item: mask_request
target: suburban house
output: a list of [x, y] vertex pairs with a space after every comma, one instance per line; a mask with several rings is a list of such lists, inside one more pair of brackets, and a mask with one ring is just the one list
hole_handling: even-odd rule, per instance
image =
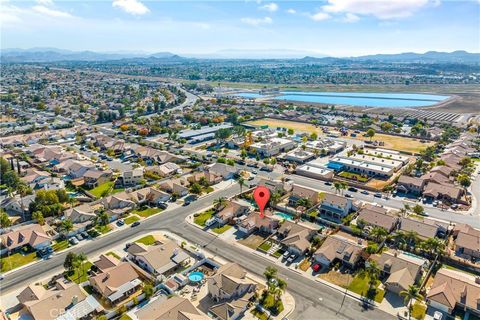
[[94, 188], [102, 184], [111, 180], [112, 176], [112, 172], [111, 170], [107, 170], [103, 171], [94, 169], [94, 170], [87, 170], [83, 176], [85, 186], [89, 188]]
[[228, 223], [232, 225], [235, 221], [234, 219], [245, 214], [250, 210], [249, 206], [240, 204], [240, 203], [233, 201], [228, 201], [226, 205], [218, 212], [217, 212], [215, 216], [215, 220], [218, 224], [222, 226]]
[[128, 262], [119, 262], [118, 264], [105, 270], [97, 275], [90, 277], [89, 281], [94, 291], [107, 300], [108, 300], [111, 305], [115, 305], [132, 295], [135, 292], [141, 288], [142, 282], [135, 268]]
[[247, 216], [244, 219], [238, 220], [238, 230], [246, 234], [250, 234], [255, 231], [265, 232], [266, 233], [273, 234], [279, 226], [279, 220], [273, 218], [273, 214], [268, 210], [264, 210], [264, 218], [260, 217], [259, 212], [252, 212]]
[[0, 235], [0, 242], [2, 247], [4, 251], [9, 252], [13, 252], [21, 249], [22, 247], [27, 246], [34, 250], [40, 250], [50, 246], [52, 241], [51, 236], [47, 234], [47, 233], [41, 225], [37, 224], [29, 224], [31, 225], [26, 225]]
[[398, 218], [387, 214], [388, 210], [382, 207], [368, 204], [360, 210], [358, 215], [356, 219], [357, 225], [364, 226], [380, 227], [384, 229], [390, 233], [396, 226], [398, 222]]
[[356, 241], [339, 235], [333, 235], [327, 237], [323, 243], [316, 251], [314, 254], [315, 261], [325, 267], [329, 267], [332, 262], [339, 261], [345, 266], [353, 269], [355, 265], [359, 262], [362, 255], [363, 249], [367, 246], [366, 242], [359, 238]]
[[340, 220], [345, 217], [350, 213], [353, 208], [353, 204], [351, 199], [342, 196], [326, 193], [325, 193], [320, 205], [318, 208], [319, 213], [323, 216], [330, 219], [336, 220]]
[[399, 295], [401, 291], [408, 290], [409, 286], [418, 283], [422, 276], [424, 268], [428, 267], [428, 260], [417, 256], [408, 255], [400, 251], [390, 250], [391, 251], [384, 252], [380, 255], [371, 256], [371, 260], [376, 261], [381, 272], [382, 278], [385, 279], [385, 285], [386, 289]]
[[151, 172], [161, 177], [165, 177], [173, 175], [177, 173], [181, 173], [181, 167], [176, 164], [172, 162], [168, 162], [158, 166], [152, 166], [145, 168], [145, 171]]
[[238, 173], [238, 169], [237, 169], [233, 166], [232, 166], [218, 162], [207, 168], [208, 172], [214, 174], [214, 175], [223, 177], [224, 180], [232, 179]]
[[64, 215], [65, 219], [69, 219], [74, 225], [78, 225], [78, 227], [82, 228], [84, 232], [85, 227], [93, 221], [97, 216], [95, 212], [93, 207], [91, 207], [87, 202], [76, 207], [65, 210]]
[[19, 293], [17, 297], [20, 304], [26, 309], [33, 319], [51, 320], [85, 319], [94, 317], [104, 312], [103, 308], [91, 294], [87, 296], [78, 284], [72, 282], [64, 283], [61, 279], [56, 281], [53, 289], [46, 290], [43, 286], [32, 284]]
[[129, 258], [145, 270], [156, 276], [167, 275], [179, 268], [187, 264], [190, 260], [190, 256], [173, 241], [168, 241], [162, 244], [147, 246], [140, 243], [134, 243], [129, 246], [127, 250]]
[[313, 237], [316, 231], [305, 226], [286, 220], [281, 225], [277, 232], [277, 239], [290, 253], [298, 256], [304, 254], [310, 247], [310, 241]]
[[131, 170], [127, 170], [122, 172], [120, 177], [117, 179], [116, 184], [126, 186], [124, 187], [131, 186], [135, 186], [139, 184], [143, 178], [144, 168], [142, 167], [138, 167], [140, 168], [135, 168]]
[[480, 259], [480, 230], [464, 224], [459, 224], [454, 227], [453, 234], [454, 239], [455, 253], [459, 256], [464, 257], [468, 259]]
[[407, 176], [405, 175], [401, 175], [398, 180], [397, 182], [397, 186], [396, 188], [397, 192], [406, 193], [410, 193], [417, 196], [422, 194], [423, 190], [425, 186], [425, 182], [424, 180], [420, 178]]
[[429, 199], [436, 200], [445, 201], [449, 203], [457, 203], [461, 198], [464, 192], [464, 190], [458, 187], [451, 184], [441, 184], [434, 182], [429, 182], [424, 189], [423, 194], [426, 198], [431, 198]]
[[111, 255], [109, 255], [101, 254], [98, 260], [94, 262], [94, 267], [95, 269], [100, 271], [101, 272], [106, 272], [107, 270], [116, 266], [120, 263], [120, 260], [115, 257]]
[[231, 301], [226, 301], [212, 306], [208, 309], [208, 313], [213, 319], [224, 320], [232, 320], [241, 319], [248, 307], [251, 300], [254, 295], [253, 291], [252, 293], [248, 293], [241, 297]]
[[129, 316], [134, 320], [209, 320], [210, 318], [199, 311], [188, 299], [178, 296], [173, 296], [167, 299], [160, 297], [150, 302], [133, 313], [134, 314]]
[[146, 204], [153, 205], [157, 205], [160, 203], [166, 202], [171, 199], [171, 195], [153, 187], [148, 187], [141, 189], [137, 190], [130, 193], [130, 198], [139, 205]]
[[242, 267], [235, 263], [226, 263], [218, 268], [213, 276], [207, 279], [208, 293], [213, 300], [218, 302], [228, 300], [235, 300], [243, 296], [248, 293], [253, 293], [257, 287], [257, 283], [247, 277], [247, 272]]
[[1, 208], [3, 208], [7, 214], [12, 215], [10, 216], [29, 214], [29, 204], [35, 200], [35, 195], [29, 195], [22, 197], [16, 195], [13, 197], [8, 197], [1, 201]]
[[416, 219], [410, 218], [401, 218], [399, 224], [399, 230], [403, 232], [415, 232], [419, 238], [423, 240], [437, 236], [440, 226], [436, 225], [422, 221]]
[[289, 206], [294, 207], [296, 207], [299, 200], [302, 199], [308, 199], [308, 200], [312, 206], [317, 204], [319, 200], [319, 195], [318, 191], [309, 188], [294, 184], [293, 186], [292, 193], [289, 198], [288, 200]]
[[199, 172], [195, 172], [191, 174], [187, 177], [187, 179], [190, 183], [201, 182], [202, 182], [202, 180], [206, 181], [209, 185], [213, 185], [218, 183], [222, 181], [224, 177], [220, 176], [219, 176], [207, 171], [203, 171]]
[[433, 282], [427, 294], [426, 299], [429, 306], [447, 313], [451, 313], [456, 307], [462, 310], [467, 311], [478, 317], [480, 316], [479, 298], [480, 296], [480, 278], [473, 275], [467, 274], [460, 271], [441, 268], [436, 274]]

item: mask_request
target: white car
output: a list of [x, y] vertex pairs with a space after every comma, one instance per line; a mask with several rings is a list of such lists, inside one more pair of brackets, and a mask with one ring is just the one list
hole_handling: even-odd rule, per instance
[[208, 219], [205, 223], [205, 224], [208, 228], [209, 227], [213, 225], [213, 223], [214, 225], [216, 221], [215, 218], [212, 218]]
[[443, 314], [439, 311], [435, 311], [433, 317], [434, 320], [442, 320], [443, 316]]

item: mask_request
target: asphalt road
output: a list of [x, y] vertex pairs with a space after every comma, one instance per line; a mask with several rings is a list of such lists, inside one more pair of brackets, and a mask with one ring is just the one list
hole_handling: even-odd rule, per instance
[[[420, 203], [424, 208], [426, 213], [428, 213], [430, 217], [458, 223], [463, 223], [471, 225], [473, 227], [480, 228], [480, 217], [479, 215], [480, 207], [477, 206], [476, 213], [472, 214], [474, 215], [457, 213], [450, 211], [443, 211], [434, 207], [424, 205]], [[403, 208], [405, 203], [411, 205], [413, 203], [406, 201], [407, 199], [396, 197], [391, 197], [387, 200], [374, 197], [372, 191], [367, 195], [362, 194], [360, 191], [354, 192], [345, 191], [345, 193], [351, 194], [355, 200], [359, 200], [381, 204], [387, 207], [398, 209]], [[328, 186], [322, 181], [298, 175], [289, 175], [288, 178], [292, 179], [297, 184], [307, 187], [322, 191], [331, 192], [335, 192], [332, 186]], [[480, 188], [478, 186], [480, 178], [477, 177], [474, 183], [473, 192], [478, 189], [480, 192]], [[477, 195], [477, 202], [480, 197]]]
[[[236, 262], [251, 272], [262, 275], [267, 265], [273, 265], [270, 261], [260, 256], [248, 252], [232, 244], [226, 243], [212, 235], [192, 226], [185, 222], [185, 217], [197, 211], [210, 205], [214, 199], [221, 197], [230, 197], [239, 192], [238, 183], [200, 199], [188, 206], [166, 211], [145, 221], [138, 226], [111, 233], [86, 243], [80, 247], [74, 247], [73, 252], [83, 252], [89, 256], [93, 256], [106, 251], [110, 248], [135, 237], [156, 230], [163, 229], [176, 234], [193, 243], [203, 246], [208, 250], [228, 260]], [[296, 309], [290, 317], [292, 319], [392, 319], [391, 315], [377, 309], [370, 309], [359, 302], [348, 297], [344, 298], [344, 294], [320, 283], [315, 282], [296, 273], [286, 268], [276, 266], [279, 270], [279, 274], [287, 280], [289, 292], [294, 296], [296, 303]], [[63, 263], [67, 253], [64, 252], [54, 256], [49, 260], [39, 262], [6, 275], [0, 286], [2, 294], [14, 289], [21, 288], [44, 278], [53, 272], [63, 270]]]

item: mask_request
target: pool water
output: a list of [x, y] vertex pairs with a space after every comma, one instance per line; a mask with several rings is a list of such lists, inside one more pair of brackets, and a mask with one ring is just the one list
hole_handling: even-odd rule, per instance
[[191, 282], [198, 282], [202, 280], [203, 280], [204, 276], [205, 275], [201, 272], [191, 272], [188, 277]]
[[286, 220], [292, 220], [293, 218], [292, 216], [286, 213], [278, 212], [277, 212], [274, 214]]

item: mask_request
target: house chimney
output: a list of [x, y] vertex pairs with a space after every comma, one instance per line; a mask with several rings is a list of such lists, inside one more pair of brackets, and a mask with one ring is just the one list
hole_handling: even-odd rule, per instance
[[78, 296], [74, 295], [72, 298], [72, 303], [71, 301], [72, 305], [76, 305], [78, 302]]

